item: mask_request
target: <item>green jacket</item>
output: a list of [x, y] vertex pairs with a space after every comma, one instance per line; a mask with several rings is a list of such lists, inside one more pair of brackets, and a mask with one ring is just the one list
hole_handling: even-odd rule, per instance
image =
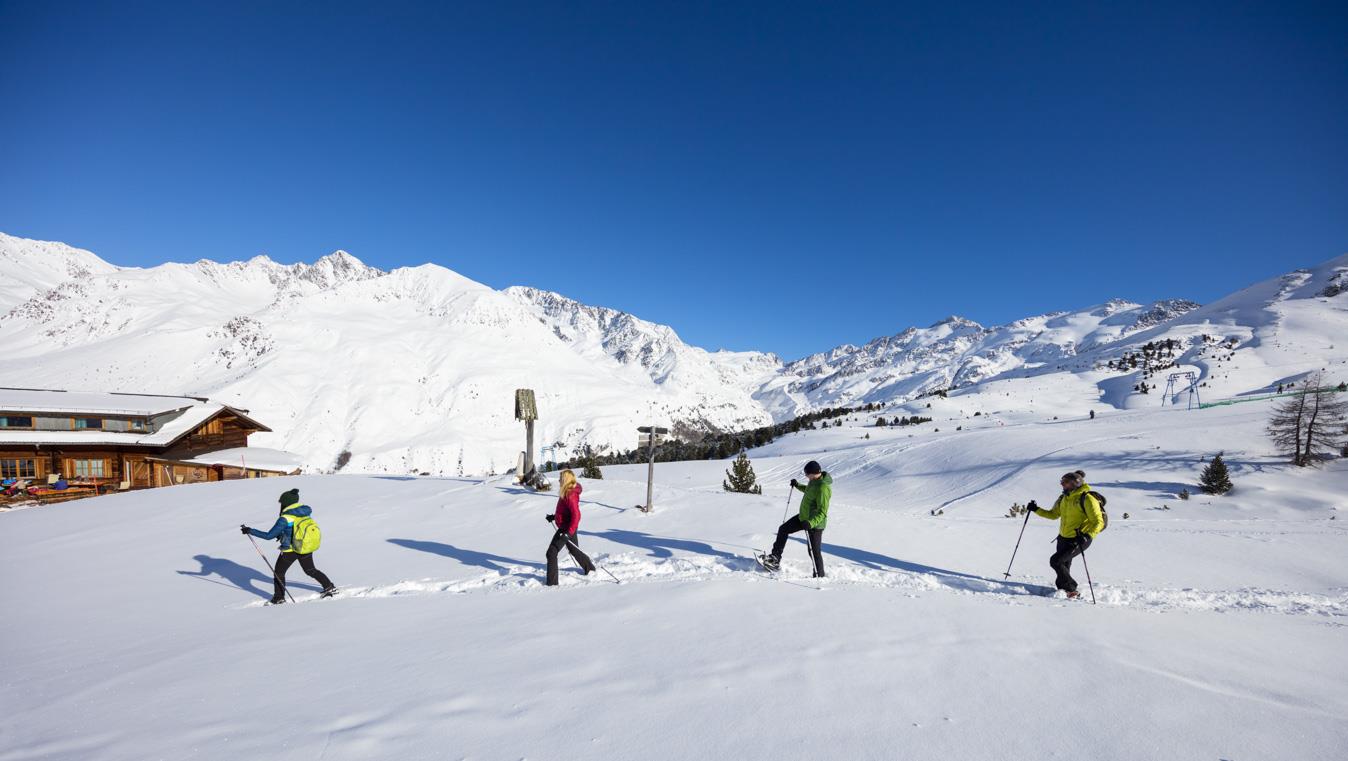
[[800, 503], [799, 518], [801, 522], [814, 529], [822, 529], [826, 527], [828, 509], [831, 496], [832, 477], [825, 471], [818, 479], [808, 480], [803, 484], [799, 484], [795, 487], [804, 493]]
[[1039, 508], [1036, 513], [1041, 517], [1060, 520], [1059, 536], [1066, 538], [1074, 538], [1078, 529], [1094, 538], [1103, 528], [1103, 520], [1097, 500], [1088, 494], [1090, 490], [1089, 485], [1084, 484], [1071, 492], [1062, 494], [1051, 509]]

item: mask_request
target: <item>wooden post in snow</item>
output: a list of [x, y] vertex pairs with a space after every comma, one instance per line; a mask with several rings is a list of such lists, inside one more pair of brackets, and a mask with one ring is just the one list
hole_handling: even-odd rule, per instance
[[648, 446], [648, 472], [647, 499], [646, 503], [641, 509], [648, 513], [653, 511], [653, 480], [655, 456], [655, 446], [659, 436], [669, 433], [667, 428], [648, 426], [638, 427], [638, 432], [643, 435], [639, 440], [639, 444], [645, 442]]
[[518, 478], [523, 482], [527, 475], [534, 470], [534, 424], [537, 418], [537, 410], [535, 394], [532, 389], [515, 389], [515, 420], [524, 422], [526, 431], [526, 446], [523, 466]]

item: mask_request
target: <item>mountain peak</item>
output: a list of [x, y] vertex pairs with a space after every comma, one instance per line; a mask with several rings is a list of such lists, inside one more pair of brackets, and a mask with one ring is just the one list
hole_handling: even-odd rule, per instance
[[315, 284], [324, 289], [333, 288], [349, 282], [368, 280], [388, 274], [377, 268], [367, 265], [350, 253], [340, 249], [320, 258], [311, 265], [299, 264], [294, 266], [296, 278]]
[[932, 324], [929, 328], [934, 328], [946, 325], [956, 328], [970, 327], [975, 328], [983, 327], [978, 323], [963, 317], [952, 314]]

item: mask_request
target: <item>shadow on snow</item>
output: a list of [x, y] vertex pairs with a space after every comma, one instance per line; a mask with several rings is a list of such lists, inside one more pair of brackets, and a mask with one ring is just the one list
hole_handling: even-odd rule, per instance
[[[199, 578], [205, 581], [226, 586], [232, 586], [270, 600], [272, 593], [272, 577], [267, 575], [252, 567], [243, 565], [231, 560], [204, 555], [195, 555], [193, 559], [201, 565], [200, 571], [176, 571], [181, 575]], [[319, 587], [313, 585], [288, 581], [286, 587], [303, 589], [311, 591], [320, 591]], [[223, 582], [211, 577], [219, 577]]]
[[581, 535], [594, 537], [647, 550], [653, 558], [671, 558], [675, 550], [694, 554], [698, 554], [725, 560], [741, 560], [738, 556], [718, 549], [707, 543], [695, 540], [681, 539], [654, 536], [643, 532], [620, 529], [607, 529], [602, 532], [580, 532]]
[[510, 566], [523, 566], [535, 568], [542, 568], [544, 564], [516, 559], [498, 555], [465, 549], [439, 542], [392, 538], [387, 541], [398, 546], [451, 558], [465, 565], [479, 567], [499, 573], [510, 573]]

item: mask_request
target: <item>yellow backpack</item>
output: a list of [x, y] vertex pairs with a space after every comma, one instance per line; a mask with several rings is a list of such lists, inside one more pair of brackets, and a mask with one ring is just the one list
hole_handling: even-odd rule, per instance
[[319, 548], [321, 541], [321, 532], [316, 522], [310, 516], [298, 517], [286, 516], [292, 527], [291, 551], [301, 554], [311, 554]]

